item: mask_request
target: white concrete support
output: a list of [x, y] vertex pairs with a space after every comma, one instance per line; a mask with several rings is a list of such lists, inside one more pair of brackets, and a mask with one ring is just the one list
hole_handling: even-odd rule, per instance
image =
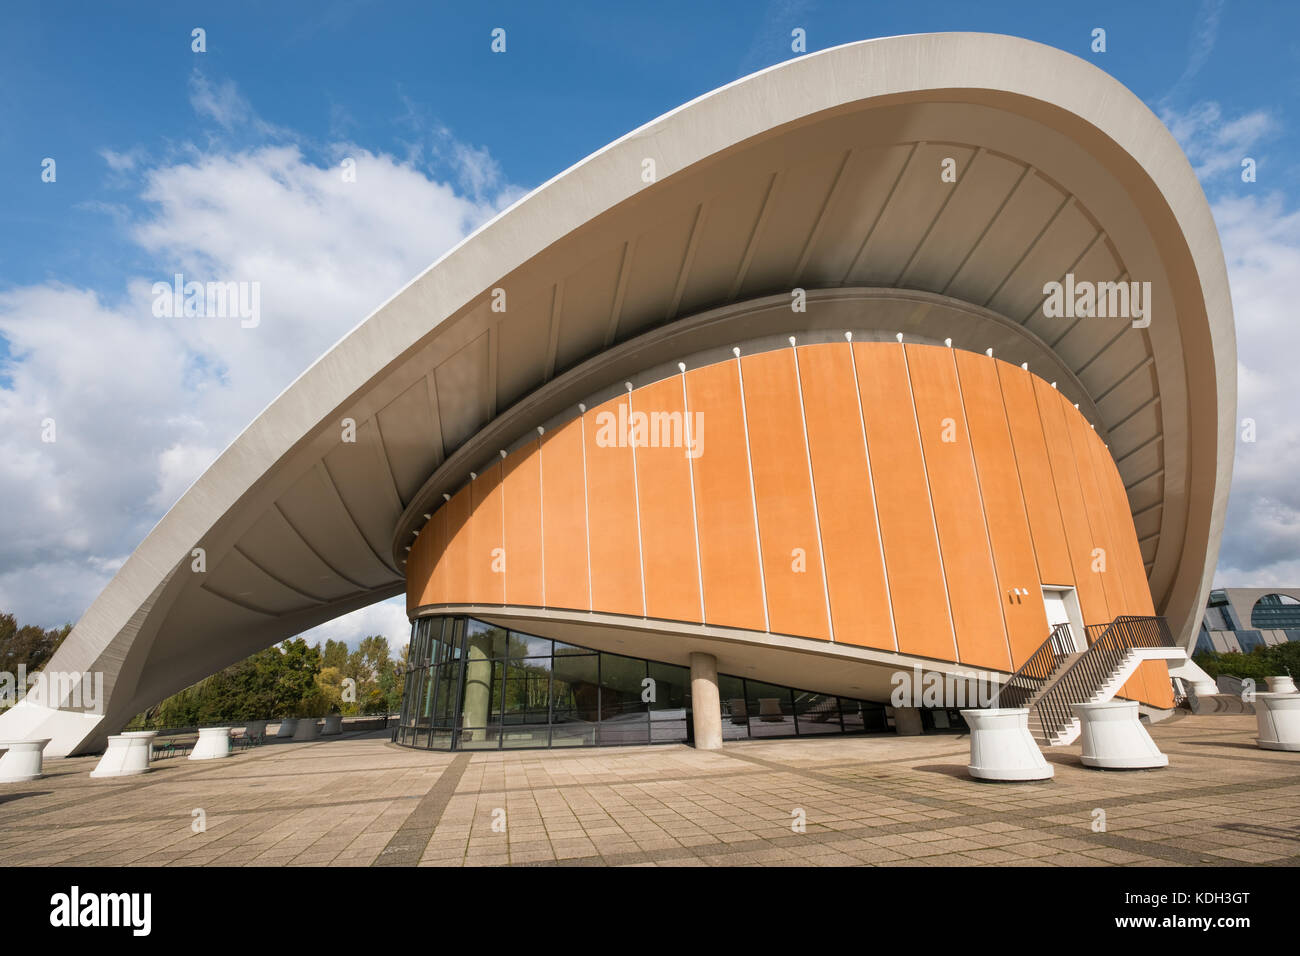
[[157, 731], [141, 731], [109, 736], [107, 749], [90, 776], [94, 778], [129, 776], [147, 773], [151, 768], [150, 764], [153, 742]]
[[1026, 781], [1050, 779], [1054, 776], [1054, 768], [1046, 761], [1028, 729], [1028, 708], [990, 708], [965, 710], [961, 713], [971, 731], [971, 754], [969, 772], [976, 779], [995, 781]]
[[216, 759], [232, 756], [231, 741], [230, 735], [232, 728], [228, 726], [222, 727], [200, 728], [198, 740], [188, 759], [193, 760]]
[[246, 737], [257, 737], [265, 734], [268, 720], [254, 720], [248, 722], [243, 730]]
[[1280, 676], [1271, 676], [1265, 678], [1268, 689], [1268, 693], [1275, 694], [1293, 694], [1297, 693], [1297, 688], [1293, 678], [1287, 674]]
[[1168, 757], [1160, 751], [1140, 721], [1137, 701], [1111, 700], [1106, 702], [1073, 704], [1072, 709], [1081, 724], [1082, 761], [1085, 766], [1102, 769], [1144, 769], [1168, 766]]
[[1254, 699], [1258, 730], [1257, 745], [1263, 749], [1295, 752], [1300, 751], [1300, 693], [1259, 693]]
[[342, 722], [342, 716], [337, 714], [333, 714], [325, 716], [323, 727], [321, 731], [321, 736], [329, 736], [341, 734]]
[[0, 749], [4, 749], [4, 754], [0, 758], [0, 783], [24, 782], [34, 780], [43, 776], [42, 756], [45, 748], [50, 742], [50, 737], [41, 739], [14, 741], [0, 741]]
[[715, 750], [722, 748], [722, 731], [720, 697], [717, 679], [717, 661], [714, 655], [692, 651], [690, 655], [690, 666], [694, 744], [698, 750]]
[[1188, 686], [1189, 692], [1196, 697], [1216, 696], [1219, 692], [1217, 684], [1214, 680], [1194, 680]]
[[297, 718], [283, 718], [280, 723], [276, 735], [277, 738], [292, 738], [296, 732]]
[[297, 725], [292, 739], [295, 741], [305, 741], [317, 739], [319, 736], [319, 728], [316, 718], [298, 718]]

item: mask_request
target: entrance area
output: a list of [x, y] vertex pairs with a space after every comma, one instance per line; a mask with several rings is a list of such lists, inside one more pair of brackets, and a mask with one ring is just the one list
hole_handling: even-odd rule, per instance
[[1059, 657], [1086, 650], [1086, 635], [1076, 591], [1073, 587], [1054, 587], [1045, 585], [1041, 588], [1048, 622], [1049, 632], [1053, 634], [1058, 625], [1069, 624], [1070, 638], [1067, 642], [1058, 636], [1054, 636], [1055, 648]]

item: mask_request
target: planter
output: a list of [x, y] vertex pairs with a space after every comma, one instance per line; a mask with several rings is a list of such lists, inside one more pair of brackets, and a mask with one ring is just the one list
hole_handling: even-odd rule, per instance
[[321, 732], [322, 736], [341, 735], [342, 727], [342, 715], [327, 715], [324, 719], [324, 724]]
[[1258, 732], [1257, 745], [1263, 749], [1295, 752], [1300, 751], [1300, 693], [1281, 694], [1262, 693], [1256, 695], [1255, 702]]
[[89, 775], [93, 778], [131, 776], [145, 773], [151, 769], [150, 763], [153, 741], [157, 734], [156, 730], [125, 733], [108, 737], [108, 747], [95, 768]]
[[316, 718], [298, 718], [297, 725], [292, 739], [295, 741], [304, 741], [317, 739], [319, 735], [319, 730]]
[[34, 780], [43, 776], [42, 756], [45, 748], [50, 742], [50, 738], [32, 740], [0, 742], [0, 749], [4, 749], [4, 754], [0, 758], [0, 783], [24, 782]]
[[1137, 701], [1110, 701], [1102, 703], [1085, 703], [1072, 705], [1072, 709], [1081, 724], [1082, 763], [1086, 766], [1102, 769], [1147, 769], [1168, 766], [1168, 757], [1159, 750], [1139, 720]]
[[1271, 676], [1265, 678], [1268, 689], [1268, 693], [1289, 694], [1297, 693], [1297, 688], [1293, 678], [1287, 675], [1281, 676]]
[[976, 779], [995, 781], [1026, 781], [1051, 779], [1055, 769], [1047, 763], [1028, 729], [1028, 708], [1023, 708], [962, 709], [961, 713], [971, 731], [969, 773]]
[[290, 738], [295, 734], [297, 722], [297, 718], [285, 718], [280, 721], [278, 730], [275, 736], [278, 738]]
[[230, 740], [231, 727], [200, 728], [198, 740], [188, 759], [194, 760], [217, 759], [232, 756]]

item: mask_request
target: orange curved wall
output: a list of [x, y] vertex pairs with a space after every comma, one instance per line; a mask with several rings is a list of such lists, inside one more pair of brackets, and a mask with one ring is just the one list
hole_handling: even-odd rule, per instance
[[[522, 447], [475, 478], [435, 513], [412, 547], [408, 562], [408, 607], [476, 603], [575, 609], [748, 629], [851, 644], [1005, 671], [1018, 667], [1048, 636], [1041, 586], [1074, 586], [1087, 625], [1154, 612], [1124, 488], [1109, 453], [1082, 415], [1056, 389], [1024, 370], [981, 355], [936, 346], [846, 342], [807, 345], [765, 352], [684, 372], [603, 403]], [[1120, 691], [1126, 696], [1169, 708], [1173, 697], [1164, 662], [1147, 662]], [[619, 443], [617, 426], [640, 413], [658, 424]], [[699, 455], [688, 456], [684, 426], [699, 417]]]

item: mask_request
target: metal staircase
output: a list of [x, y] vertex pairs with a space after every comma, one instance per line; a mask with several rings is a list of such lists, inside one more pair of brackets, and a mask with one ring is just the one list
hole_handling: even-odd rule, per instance
[[1076, 651], [1070, 624], [1058, 624], [1041, 647], [1005, 682], [991, 706], [1028, 708], [1031, 732], [1041, 746], [1062, 746], [1072, 743], [1080, 733], [1079, 722], [1072, 712], [1072, 704], [1109, 701], [1145, 660], [1186, 660], [1185, 652], [1176, 644], [1164, 617], [1119, 616], [1108, 625], [1096, 625], [1086, 628], [1089, 645], [1085, 651]]

